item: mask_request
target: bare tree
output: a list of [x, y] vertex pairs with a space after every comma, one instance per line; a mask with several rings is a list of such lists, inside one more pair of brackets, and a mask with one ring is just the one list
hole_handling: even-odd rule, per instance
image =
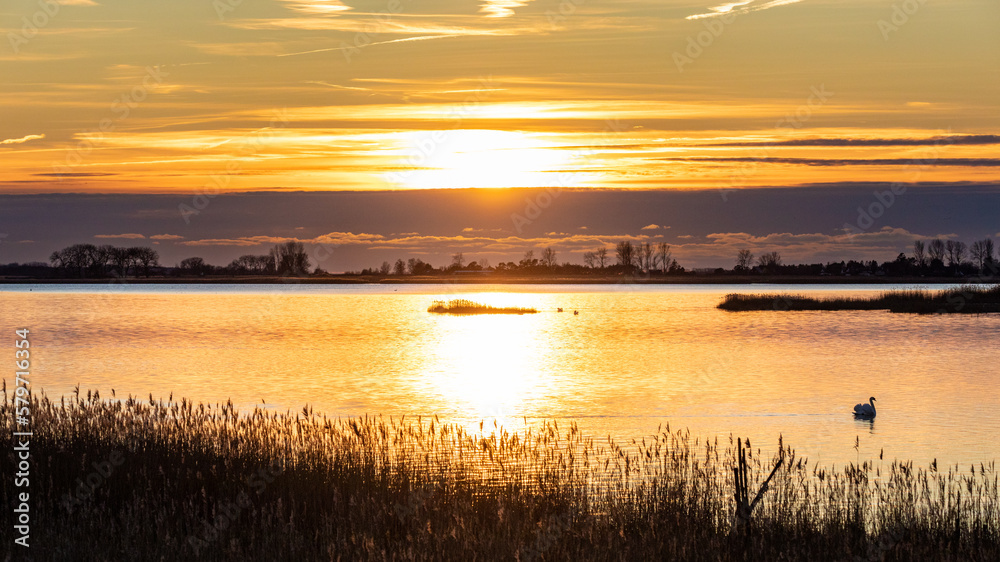
[[654, 249], [650, 243], [646, 242], [638, 246], [639, 268], [645, 271], [650, 271], [653, 267], [653, 263], [655, 255]]
[[556, 257], [556, 253], [551, 247], [547, 247], [542, 253], [541, 260], [544, 265], [549, 268], [554, 268], [557, 262]]
[[913, 246], [913, 256], [915, 260], [918, 267], [923, 267], [926, 262], [926, 256], [925, 245], [923, 241], [915, 240]]
[[134, 253], [134, 258], [136, 266], [136, 276], [138, 276], [140, 267], [144, 276], [149, 277], [151, 268], [159, 265], [159, 254], [153, 249], [149, 247], [136, 247], [131, 249]]
[[[665, 274], [668, 270], [672, 260], [672, 255], [671, 246], [663, 241], [657, 244], [657, 256], [656, 261], [660, 264], [660, 268]], [[655, 262], [654, 267], [655, 269]]]
[[596, 262], [598, 263], [600, 268], [603, 269], [606, 267], [608, 251], [606, 247], [600, 247], [594, 252]]
[[751, 269], [754, 259], [754, 255], [750, 249], [742, 249], [738, 251], [736, 260], [737, 264], [736, 269], [740, 271], [746, 271]]
[[529, 250], [525, 252], [523, 257], [519, 264], [520, 266], [524, 267], [528, 267], [532, 266], [537, 265], [537, 261], [534, 257], [534, 250]]
[[594, 252], [586, 252], [583, 254], [583, 258], [585, 266], [589, 268], [595, 268], [595, 256]]
[[634, 266], [636, 252], [635, 247], [630, 241], [626, 240], [617, 243], [616, 248], [616, 256], [618, 261], [618, 265], [623, 266], [630, 271]]
[[955, 254], [957, 265], [960, 267], [967, 262], [968, 256], [968, 245], [965, 243], [960, 241], [956, 241], [955, 246]]
[[[181, 261], [178, 267], [180, 269], [186, 273], [194, 275], [201, 275], [205, 273], [209, 267], [201, 257], [191, 257]], [[233, 261], [233, 263], [241, 262], [244, 258], [252, 256], [244, 256]]]
[[986, 265], [992, 266], [994, 262], [994, 243], [991, 238], [985, 238], [984, 242], [986, 258]]
[[782, 259], [780, 255], [777, 251], [772, 251], [761, 255], [758, 259], [758, 263], [762, 269], [769, 270], [773, 270], [782, 265]]
[[465, 264], [465, 260], [463, 252], [459, 252], [452, 255], [452, 266], [457, 269], [463, 268]]
[[280, 275], [302, 275], [307, 274], [310, 266], [310, 261], [304, 247], [303, 242], [293, 241], [289, 241], [274, 247], [270, 252], [275, 264], [276, 273]]
[[944, 263], [945, 251], [945, 243], [940, 239], [934, 239], [929, 242], [927, 246], [927, 251], [928, 263], [930, 264], [937, 260]]

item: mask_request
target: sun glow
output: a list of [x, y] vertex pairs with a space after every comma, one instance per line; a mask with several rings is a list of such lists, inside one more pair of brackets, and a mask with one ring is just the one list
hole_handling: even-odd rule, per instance
[[584, 175], [570, 171], [578, 157], [539, 134], [530, 134], [517, 131], [482, 130], [450, 130], [446, 131], [426, 131], [405, 134], [406, 144], [398, 152], [406, 171], [386, 173], [386, 180], [405, 188], [461, 188], [540, 187], [557, 185], [565, 187], [575, 187], [585, 180]]

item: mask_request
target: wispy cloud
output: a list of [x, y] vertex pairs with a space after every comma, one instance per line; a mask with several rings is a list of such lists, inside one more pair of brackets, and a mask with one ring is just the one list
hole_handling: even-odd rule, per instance
[[818, 138], [760, 141], [713, 143], [712, 146], [738, 147], [759, 146], [826, 146], [830, 147], [875, 146], [919, 146], [942, 145], [979, 145], [1000, 144], [1000, 135], [988, 134], [986, 135], [955, 135], [914, 138]]
[[509, 17], [515, 14], [514, 9], [528, 4], [531, 0], [524, 1], [512, 0], [485, 0], [481, 6], [480, 11], [488, 15], [485, 17], [500, 18]]
[[328, 15], [350, 10], [352, 9], [338, 0], [282, 0], [290, 9], [294, 11], [311, 15]]
[[101, 239], [143, 239], [147, 238], [144, 235], [136, 233], [125, 233], [121, 234], [94, 235], [94, 238]]
[[19, 138], [15, 138], [7, 139], [0, 141], [0, 145], [20, 144], [34, 140], [44, 139], [46, 135], [42, 134], [37, 135], [27, 135], [23, 137]]
[[801, 2], [803, 0], [772, 0], [764, 2], [757, 2], [757, 0], [747, 0], [743, 1], [732, 2], [713, 7], [709, 7], [708, 12], [689, 16], [685, 19], [692, 20], [721, 16], [729, 14], [734, 15], [740, 15], [772, 8]]
[[156, 235], [150, 236], [150, 239], [155, 240], [179, 240], [184, 239], [184, 236], [168, 234], [162, 234], [160, 235]]
[[990, 158], [922, 158], [837, 159], [792, 158], [770, 157], [693, 157], [691, 158], [669, 158], [664, 160], [677, 161], [712, 162], [725, 163], [751, 162], [765, 164], [781, 164], [815, 166], [947, 166], [970, 167], [1000, 167], [1000, 159]]

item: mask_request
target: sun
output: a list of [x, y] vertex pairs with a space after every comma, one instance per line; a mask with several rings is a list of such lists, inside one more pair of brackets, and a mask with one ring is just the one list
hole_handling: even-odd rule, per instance
[[459, 129], [455, 130], [424, 131], [401, 134], [402, 145], [396, 152], [405, 171], [386, 174], [386, 179], [401, 187], [415, 189], [457, 188], [547, 187], [552, 186], [575, 187], [581, 178], [569, 170], [577, 158], [569, 151], [562, 148], [545, 134], [495, 130]]

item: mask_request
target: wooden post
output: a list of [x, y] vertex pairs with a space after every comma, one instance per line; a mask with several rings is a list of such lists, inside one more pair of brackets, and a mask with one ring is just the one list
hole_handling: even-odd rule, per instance
[[733, 469], [734, 473], [735, 487], [734, 497], [736, 504], [735, 516], [733, 523], [733, 532], [742, 525], [749, 527], [752, 511], [762, 499], [764, 494], [768, 489], [770, 482], [783, 462], [783, 450], [778, 461], [764, 482], [759, 489], [752, 502], [749, 501], [747, 466], [745, 454], [742, 444], [742, 439], [738, 439], [738, 447], [737, 456], [738, 466]]

